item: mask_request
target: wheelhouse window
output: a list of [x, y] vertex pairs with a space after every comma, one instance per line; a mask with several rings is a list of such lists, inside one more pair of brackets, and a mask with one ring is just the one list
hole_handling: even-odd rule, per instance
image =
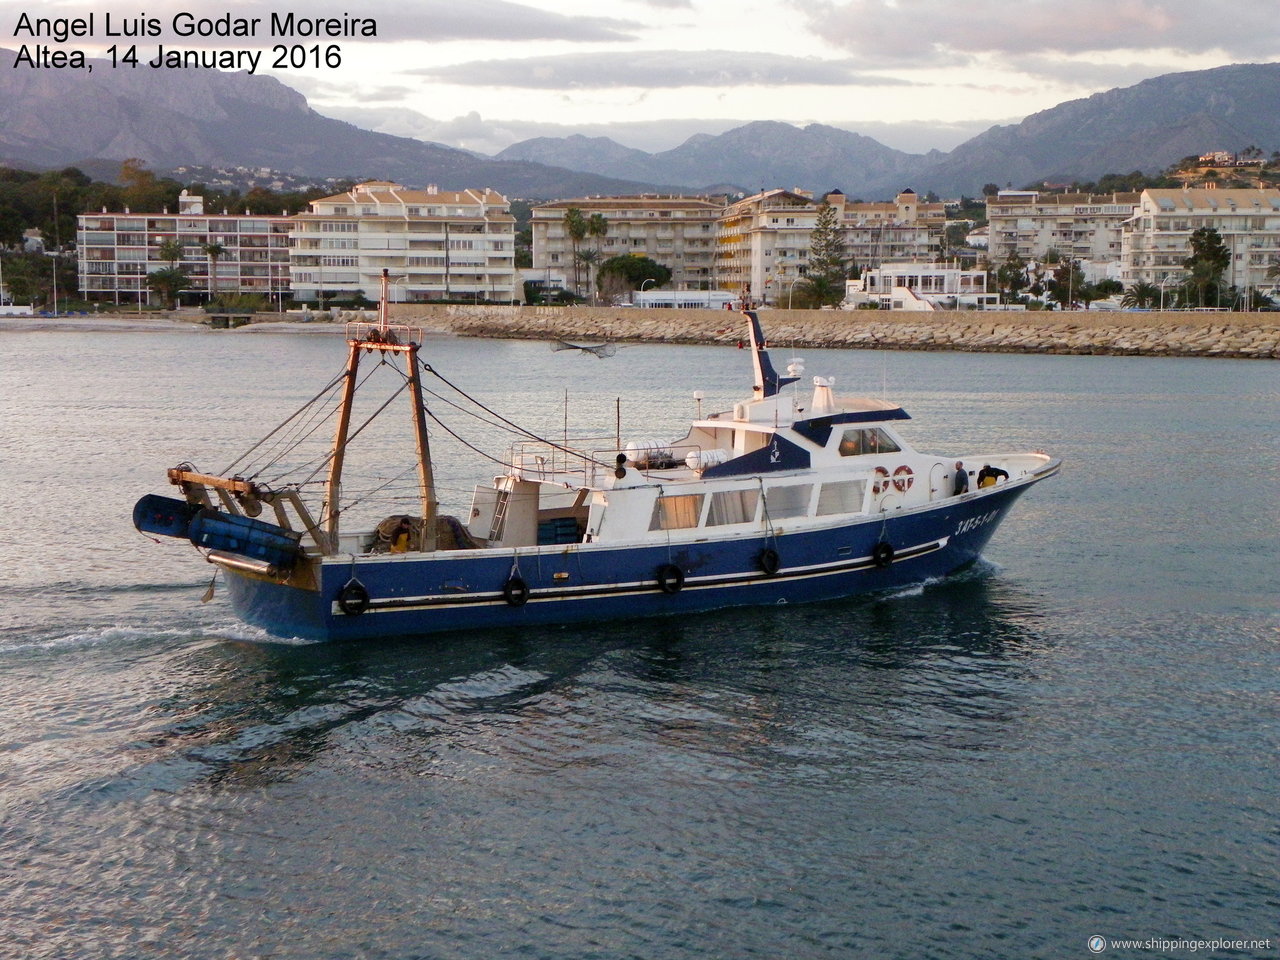
[[877, 428], [845, 429], [838, 447], [841, 456], [857, 456], [899, 452], [900, 448], [883, 429]]
[[693, 528], [698, 526], [704, 498], [703, 493], [671, 496], [659, 496], [655, 504], [649, 527], [649, 531]]
[[812, 489], [811, 483], [785, 486], [769, 487], [765, 494], [766, 507], [770, 520], [776, 520], [808, 515]]
[[718, 492], [712, 494], [707, 521], [707, 526], [716, 526], [749, 522], [755, 519], [759, 498], [759, 490], [752, 489]]
[[861, 479], [822, 484], [819, 495], [816, 513], [820, 516], [859, 512], [863, 507], [865, 484]]

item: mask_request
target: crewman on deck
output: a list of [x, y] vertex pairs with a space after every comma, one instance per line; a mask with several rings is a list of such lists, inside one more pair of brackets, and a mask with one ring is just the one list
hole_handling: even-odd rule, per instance
[[958, 460], [955, 464], [955, 470], [953, 490], [953, 496], [959, 496], [968, 492], [969, 488], [968, 474], [964, 467], [964, 463]]
[[1009, 475], [1005, 470], [986, 464], [977, 475], [977, 485], [979, 489], [995, 485], [998, 479], [1002, 478], [1005, 480], [1009, 480]]
[[412, 526], [408, 518], [404, 517], [400, 521], [392, 535], [390, 549], [390, 553], [408, 553], [410, 540], [412, 533]]

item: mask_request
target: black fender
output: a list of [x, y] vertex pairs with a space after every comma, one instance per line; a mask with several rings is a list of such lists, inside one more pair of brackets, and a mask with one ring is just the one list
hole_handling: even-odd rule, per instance
[[780, 568], [780, 558], [778, 553], [775, 549], [766, 547], [757, 556], [757, 563], [762, 572], [767, 576], [771, 577], [777, 574]]
[[530, 596], [530, 589], [526, 581], [517, 576], [511, 576], [504, 584], [502, 590], [503, 597], [506, 603], [513, 607], [521, 607], [526, 604]]
[[673, 564], [663, 564], [656, 570], [656, 579], [660, 590], [666, 594], [676, 594], [683, 588], [685, 578], [681, 569]]
[[358, 616], [366, 612], [370, 605], [370, 595], [366, 587], [358, 579], [352, 578], [340, 590], [337, 597], [338, 606], [344, 614], [351, 616]]

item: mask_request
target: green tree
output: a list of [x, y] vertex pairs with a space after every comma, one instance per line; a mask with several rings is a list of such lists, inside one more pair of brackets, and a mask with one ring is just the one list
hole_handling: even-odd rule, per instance
[[580, 294], [580, 284], [578, 252], [581, 244], [587, 235], [588, 227], [588, 220], [579, 208], [571, 207], [566, 212], [563, 218], [566, 234], [570, 238], [571, 248], [571, 260], [573, 268], [574, 294]]
[[1065, 309], [1070, 308], [1073, 302], [1084, 299], [1086, 295], [1094, 299], [1099, 299], [1085, 282], [1083, 274], [1076, 260], [1069, 258], [1060, 261], [1048, 283], [1048, 295]]
[[575, 263], [581, 265], [586, 268], [588, 289], [592, 292], [592, 301], [594, 302], [596, 288], [593, 281], [598, 280], [598, 275], [592, 275], [604, 258], [598, 249], [582, 249], [576, 254]]
[[1010, 253], [1003, 264], [996, 269], [995, 276], [998, 290], [1010, 301], [1016, 299], [1019, 295], [1020, 291], [1028, 285], [1027, 266], [1026, 262], [1015, 253]]
[[186, 273], [180, 269], [173, 267], [168, 267], [149, 273], [147, 280], [149, 288], [157, 293], [166, 309], [173, 305], [181, 292], [189, 286], [190, 279]]
[[1135, 283], [1126, 289], [1121, 300], [1121, 306], [1128, 308], [1149, 309], [1157, 306], [1160, 299], [1160, 290], [1155, 284], [1143, 281]]
[[1188, 272], [1186, 283], [1189, 292], [1194, 294], [1199, 306], [1206, 306], [1206, 295], [1211, 288], [1220, 294], [1223, 277], [1231, 262], [1231, 254], [1217, 231], [1210, 227], [1201, 227], [1194, 231], [1189, 239], [1191, 254], [1183, 262], [1183, 266]]
[[168, 269], [172, 270], [176, 268], [184, 253], [183, 245], [175, 239], [170, 238], [163, 241], [156, 248], [158, 258], [167, 264]]
[[530, 269], [533, 265], [532, 246], [533, 242], [532, 229], [527, 227], [516, 232], [514, 244], [514, 266], [518, 269]]
[[227, 251], [222, 244], [215, 242], [203, 244], [202, 249], [210, 261], [209, 280], [209, 299], [211, 303], [217, 297], [217, 267], [218, 261]]
[[646, 285], [646, 281], [653, 280], [653, 287], [661, 287], [670, 282], [672, 273], [669, 268], [647, 257], [624, 255], [607, 259], [599, 266], [597, 274], [601, 292], [608, 298], [629, 290], [637, 290]]
[[[593, 294], [593, 299], [597, 287], [596, 280], [592, 273], [592, 269], [600, 263], [604, 258], [600, 251], [601, 241], [608, 235], [609, 225], [607, 219], [601, 213], [594, 213], [587, 219], [586, 228], [586, 237], [595, 240], [594, 249], [580, 253], [579, 258], [588, 268], [587, 280], [588, 288]], [[593, 256], [587, 257], [587, 252]]]
[[824, 200], [819, 206], [815, 226], [810, 235], [810, 246], [806, 277], [796, 285], [803, 288], [798, 291], [788, 291], [794, 295], [788, 297], [794, 304], [795, 294], [799, 294], [804, 302], [817, 306], [838, 304], [844, 299], [847, 270], [844, 236], [840, 226], [837, 209]]

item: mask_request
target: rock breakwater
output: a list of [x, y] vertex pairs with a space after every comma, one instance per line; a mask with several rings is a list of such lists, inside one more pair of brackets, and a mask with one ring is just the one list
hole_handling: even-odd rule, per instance
[[[939, 312], [928, 314], [893, 314], [874, 311], [802, 311], [766, 310], [760, 314], [770, 340], [788, 346], [874, 349], [1246, 358], [1280, 360], [1280, 313], [1131, 313], [1088, 311], [1052, 312]], [[398, 303], [392, 307], [393, 319], [463, 336], [598, 342], [735, 343], [744, 333], [739, 314], [712, 310], [652, 310], [564, 307], [425, 306]]]

